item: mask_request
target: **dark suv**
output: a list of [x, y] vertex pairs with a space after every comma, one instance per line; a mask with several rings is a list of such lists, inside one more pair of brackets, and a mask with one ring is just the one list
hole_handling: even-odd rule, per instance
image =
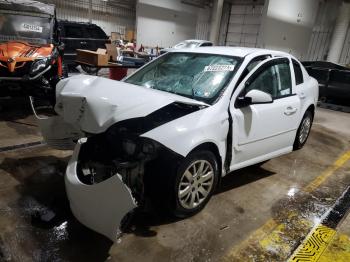
[[[104, 31], [100, 27], [94, 24], [61, 20], [58, 23], [60, 30], [61, 41], [64, 43], [64, 64], [69, 67], [75, 66], [76, 54], [76, 49], [85, 49], [95, 51], [99, 48], [105, 48], [105, 44], [109, 41], [108, 37]], [[86, 66], [82, 66], [83, 70], [89, 73], [95, 73], [97, 69], [90, 67]]]

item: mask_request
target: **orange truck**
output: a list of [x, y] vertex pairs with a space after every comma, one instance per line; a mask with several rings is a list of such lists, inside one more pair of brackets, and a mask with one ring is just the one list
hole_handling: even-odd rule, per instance
[[57, 25], [54, 5], [46, 4], [37, 1], [27, 0], [0, 0], [0, 97], [11, 96], [32, 96], [43, 97], [54, 96], [55, 88], [57, 83], [64, 75], [62, 62], [63, 48], [59, 38], [59, 31]]

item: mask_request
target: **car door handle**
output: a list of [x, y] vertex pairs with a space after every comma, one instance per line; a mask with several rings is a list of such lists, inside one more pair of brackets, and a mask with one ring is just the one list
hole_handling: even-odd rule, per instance
[[284, 114], [288, 116], [293, 114], [297, 112], [297, 108], [294, 108], [290, 106], [289, 107], [288, 106], [284, 112]]
[[300, 99], [305, 99], [306, 97], [307, 96], [303, 93], [300, 93], [299, 95]]
[[86, 44], [88, 42], [82, 41], [81, 40], [80, 44]]

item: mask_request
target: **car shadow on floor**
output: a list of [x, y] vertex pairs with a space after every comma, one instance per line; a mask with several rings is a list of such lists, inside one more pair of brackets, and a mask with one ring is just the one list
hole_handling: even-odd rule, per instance
[[235, 171], [228, 174], [224, 177], [221, 179], [220, 184], [215, 194], [219, 194], [245, 185], [265, 178], [275, 174], [275, 173], [268, 170], [262, 167], [262, 166], [266, 161], [261, 163], [244, 168]]
[[[140, 209], [136, 209], [131, 219], [128, 224], [124, 230], [125, 233], [131, 233], [138, 236], [145, 237], [152, 237], [158, 234], [157, 232], [151, 229], [153, 227], [168, 224], [174, 223], [183, 219], [177, 218], [170, 214], [165, 212], [160, 208], [155, 206], [150, 203], [146, 208]], [[222, 179], [220, 185], [214, 194], [220, 194], [230, 190], [234, 189], [270, 176], [276, 174], [261, 167], [264, 163], [259, 164], [241, 169], [229, 174]]]
[[[10, 252], [9, 256], [18, 253], [29, 260], [44, 261], [105, 261], [109, 255], [109, 251], [112, 241], [80, 224], [71, 213], [66, 195], [63, 176], [69, 157], [61, 158], [53, 156], [42, 156], [18, 159], [10, 158], [5, 158], [0, 165], [0, 168], [10, 175], [19, 183], [13, 187], [8, 189], [9, 199], [0, 201], [8, 206], [10, 211], [4, 213], [0, 210], [1, 216], [11, 216], [16, 222], [13, 228], [8, 228], [0, 234], [0, 238], [5, 246], [0, 247], [3, 253]], [[24, 243], [33, 243], [29, 246], [35, 246], [34, 250], [30, 250]], [[18, 194], [19, 198], [12, 198]], [[14, 246], [10, 243], [18, 243]]]

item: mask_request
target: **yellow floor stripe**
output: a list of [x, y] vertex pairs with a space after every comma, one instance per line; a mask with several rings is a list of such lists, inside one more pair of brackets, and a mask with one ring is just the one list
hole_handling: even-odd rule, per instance
[[328, 227], [321, 225], [319, 225], [312, 231], [310, 233], [306, 238], [303, 243], [294, 253], [288, 261], [289, 262], [312, 262], [317, 261], [330, 243], [335, 235], [336, 231]]
[[344, 165], [350, 158], [350, 151], [347, 151], [346, 153], [342, 155], [329, 167], [319, 176], [310, 183], [304, 188], [304, 191], [308, 192], [312, 192], [313, 191], [317, 188], [328, 178], [338, 169]]
[[[273, 232], [281, 228], [280, 224], [276, 223], [272, 217], [263, 225], [255, 231], [247, 238], [237, 246], [233, 247], [223, 258], [224, 261], [229, 261], [238, 260], [243, 261], [241, 255], [242, 251], [246, 250], [248, 246], [251, 246], [253, 242], [257, 241], [259, 246], [262, 244], [268, 243], [268, 240], [274, 235], [278, 235]], [[313, 191], [317, 188], [331, 176], [337, 170], [343, 166], [350, 158], [350, 151], [347, 151], [340, 156], [337, 160], [319, 176], [308, 184], [303, 190], [309, 193]], [[238, 257], [239, 259], [234, 259]]]

